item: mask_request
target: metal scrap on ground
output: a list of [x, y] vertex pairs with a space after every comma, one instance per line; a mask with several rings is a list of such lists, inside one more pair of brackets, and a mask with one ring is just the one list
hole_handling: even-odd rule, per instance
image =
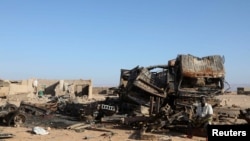
[[221, 101], [215, 98], [215, 96], [224, 94], [230, 87], [225, 78], [224, 57], [217, 55], [206, 56], [201, 58], [189, 54], [185, 55], [181, 54], [174, 59], [169, 60], [168, 64], [145, 67], [136, 66], [135, 68], [129, 69], [120, 69], [120, 82], [118, 87], [112, 87], [117, 97], [108, 97], [104, 100], [100, 101], [93, 101], [86, 103], [76, 103], [71, 101], [69, 97], [57, 96], [49, 102], [42, 104], [38, 104], [23, 102], [20, 105], [19, 109], [14, 109], [15, 113], [9, 122], [9, 127], [13, 122], [14, 125], [24, 123], [29, 114], [30, 115], [42, 117], [46, 117], [49, 115], [63, 115], [75, 118], [78, 122], [77, 124], [63, 127], [69, 129], [73, 129], [80, 132], [89, 129], [97, 130], [97, 128], [93, 128], [89, 125], [97, 123], [110, 123], [126, 125], [132, 128], [141, 129], [145, 129], [145, 132], [151, 132], [166, 129], [182, 129], [185, 131], [187, 127], [187, 123], [194, 118], [195, 109], [201, 96], [205, 96], [214, 109], [214, 120], [219, 123], [221, 117], [225, 118], [234, 118], [239, 116], [240, 110], [221, 107], [220, 103]]

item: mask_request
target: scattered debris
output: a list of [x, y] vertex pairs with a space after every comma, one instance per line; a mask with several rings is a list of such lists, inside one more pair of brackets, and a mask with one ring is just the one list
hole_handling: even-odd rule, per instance
[[67, 127], [66, 128], [66, 129], [70, 129], [73, 130], [77, 132], [84, 132], [86, 128], [90, 127], [91, 125], [92, 124], [78, 123], [76, 124], [71, 125]]
[[50, 133], [41, 127], [33, 127], [32, 130], [32, 132], [38, 135], [46, 135]]
[[0, 139], [11, 138], [15, 136], [14, 134], [10, 133], [0, 133]]
[[247, 123], [250, 124], [250, 108], [246, 108], [248, 109], [241, 109], [240, 112], [239, 118], [246, 120]]
[[80, 127], [86, 125], [85, 123], [78, 123], [71, 125], [65, 128], [68, 129], [75, 129], [73, 128]]
[[[215, 96], [224, 94], [228, 90], [224, 85], [229, 85], [225, 80], [224, 57], [217, 55], [206, 56], [201, 58], [189, 54], [187, 55], [179, 55], [174, 59], [168, 61], [168, 64], [143, 67], [137, 66], [131, 69], [121, 69], [120, 76], [120, 82], [119, 86], [110, 88], [115, 95], [99, 101], [94, 100], [90, 101], [87, 99], [83, 102], [77, 102], [72, 99], [71, 94], [67, 94], [70, 85], [61, 81], [56, 84], [57, 92], [57, 96], [53, 96], [50, 100], [45, 103], [34, 103], [22, 101], [19, 107], [11, 105], [6, 105], [0, 112], [0, 116], [7, 121], [8, 125], [21, 125], [27, 121], [37, 123], [39, 122], [32, 118], [32, 121], [28, 120], [32, 116], [50, 120], [46, 118], [52, 115], [59, 118], [58, 114], [69, 117], [73, 117], [78, 122], [65, 126], [65, 129], [75, 130], [77, 132], [83, 132], [86, 130], [92, 130], [104, 132], [103, 136], [109, 138], [115, 134], [109, 130], [95, 127], [92, 124], [101, 123], [112, 123], [125, 125], [134, 129], [138, 129], [142, 131], [140, 135], [140, 139], [155, 140], [157, 136], [146, 134], [146, 132], [155, 132], [167, 129], [178, 129], [182, 128], [186, 129], [188, 122], [194, 118], [195, 110], [198, 104], [198, 100], [201, 96], [205, 96], [213, 107], [216, 118], [219, 121], [226, 118], [237, 119], [239, 115], [249, 122], [249, 111], [240, 111], [240, 107], [236, 105], [229, 107], [227, 103], [221, 107], [221, 101], [215, 98]], [[35, 134], [45, 135], [50, 133], [37, 125], [32, 130]], [[77, 89], [82, 90], [85, 85], [81, 85], [73, 84]], [[63, 90], [63, 95], [59, 94], [59, 90]], [[53, 127], [52, 123], [48, 126]], [[64, 91], [64, 83], [66, 87]], [[170, 136], [167, 140], [171, 140]], [[83, 139], [88, 139], [88, 136]]]

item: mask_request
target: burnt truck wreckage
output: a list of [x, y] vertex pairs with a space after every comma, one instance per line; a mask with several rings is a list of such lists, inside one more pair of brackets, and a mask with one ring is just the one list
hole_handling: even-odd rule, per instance
[[111, 88], [116, 96], [114, 97], [108, 97], [102, 101], [92, 101], [85, 103], [76, 103], [70, 100], [70, 96], [63, 95], [63, 96], [52, 97], [52, 100], [43, 104], [34, 104], [26, 102], [21, 102], [20, 107], [15, 109], [10, 112], [4, 112], [4, 120], [7, 114], [13, 117], [7, 122], [11, 125], [10, 123], [19, 124], [28, 121], [31, 116], [47, 117], [54, 114], [59, 114], [77, 118], [81, 122], [97, 122], [104, 123], [108, 122], [126, 125], [147, 131], [154, 131], [168, 128], [169, 129], [187, 127], [188, 122], [193, 120], [198, 100], [201, 96], [205, 96], [210, 104], [213, 106], [215, 114], [214, 120], [219, 121], [221, 117], [237, 118], [238, 116], [244, 119], [245, 117], [249, 116], [249, 111], [241, 111], [238, 109], [227, 109], [220, 106], [221, 101], [215, 98], [215, 96], [223, 94], [230, 88], [229, 84], [225, 81], [224, 57], [217, 55], [213, 55], [200, 58], [189, 54], [185, 55], [181, 54], [174, 59], [170, 60], [164, 65], [157, 65], [145, 67], [136, 66], [135, 68], [129, 69], [120, 69], [120, 82], [118, 87], [113, 87]]
[[224, 85], [228, 84], [225, 79], [224, 57], [218, 55], [214, 55], [201, 58], [190, 55], [178, 55], [176, 59], [169, 60], [167, 65], [158, 65], [146, 67], [140, 67], [138, 66], [130, 70], [125, 69], [121, 69], [120, 84], [116, 91], [119, 95], [121, 105], [120, 107], [122, 111], [128, 105], [135, 107], [129, 109], [128, 117], [123, 119], [125, 123], [143, 123], [144, 122], [152, 124], [159, 124], [156, 128], [167, 126], [171, 127], [175, 124], [185, 124], [192, 119], [194, 113], [195, 105], [197, 105], [198, 99], [205, 95], [214, 108], [219, 105], [221, 102], [213, 97], [224, 93], [225, 89]]
[[[118, 94], [118, 98], [108, 98], [104, 101], [88, 104], [81, 108], [78, 113], [82, 119], [90, 119], [91, 116], [93, 120], [104, 122], [115, 122], [119, 121], [124, 124], [134, 126], [140, 128], [146, 128], [153, 130], [165, 127], [170, 127], [185, 126], [193, 117], [196, 105], [198, 104], [198, 100], [201, 96], [205, 96], [216, 110], [214, 111], [221, 111], [216, 109], [220, 104], [221, 101], [214, 98], [217, 95], [223, 94], [225, 90], [224, 84], [230, 85], [225, 80], [224, 57], [217, 55], [213, 55], [201, 58], [190, 55], [178, 55], [176, 59], [169, 60], [167, 65], [158, 65], [146, 67], [141, 67], [137, 66], [132, 69], [121, 69], [120, 78], [120, 85], [116, 88], [112, 88], [115, 94]], [[222, 116], [219, 112], [215, 114], [218, 117]]]
[[[213, 107], [215, 112], [214, 120], [219, 121], [221, 117], [226, 117], [235, 118], [240, 112], [238, 108], [232, 112], [231, 109], [224, 109], [220, 105], [221, 101], [215, 98], [215, 96], [225, 93], [230, 88], [229, 84], [225, 81], [224, 57], [217, 55], [213, 55], [200, 58], [192, 55], [178, 55], [176, 59], [169, 60], [167, 65], [157, 65], [146, 67], [141, 67], [137, 66], [132, 69], [121, 69], [120, 76], [120, 85], [116, 88], [111, 88], [118, 97], [108, 97], [103, 101], [99, 101], [77, 106], [73, 103], [68, 103], [64, 110], [68, 115], [70, 110], [70, 114], [79, 117], [84, 121], [92, 121], [120, 123], [148, 131], [152, 131], [169, 128], [187, 127], [188, 123], [194, 119], [195, 109], [201, 96], [205, 96]], [[228, 89], [224, 88], [226, 83], [228, 85]], [[74, 114], [71, 113], [75, 110]]]

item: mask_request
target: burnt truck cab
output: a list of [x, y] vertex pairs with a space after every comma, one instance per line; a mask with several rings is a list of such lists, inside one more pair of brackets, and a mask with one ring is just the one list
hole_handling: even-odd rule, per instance
[[[174, 109], [181, 108], [189, 106], [189, 107], [196, 103], [201, 96], [206, 96], [209, 102], [214, 106], [220, 104], [220, 100], [214, 99], [214, 96], [224, 93], [225, 75], [224, 61], [224, 57], [218, 55], [214, 55], [206, 56], [201, 58], [188, 54], [179, 54], [175, 59], [169, 60], [167, 64], [163, 65], [157, 65], [145, 67], [141, 67], [137, 66], [132, 69], [121, 69], [120, 82], [119, 88], [117, 90], [122, 102], [131, 103], [144, 106], [149, 107], [149, 115], [159, 112], [160, 108], [166, 104], [170, 105]], [[158, 69], [157, 71], [154, 69]]]
[[178, 55], [176, 59], [169, 60], [168, 64], [169, 68], [168, 82], [169, 86], [168, 94], [175, 97], [175, 105], [187, 105], [192, 104], [201, 96], [205, 96], [209, 99], [211, 104], [215, 106], [220, 102], [212, 98], [216, 95], [224, 93], [225, 75], [224, 61], [224, 57], [217, 55], [213, 55], [202, 57], [202, 58], [191, 55], [187, 55]]
[[[219, 55], [212, 55], [203, 57], [199, 57], [188, 54], [181, 54], [172, 60], [168, 60], [166, 64], [143, 67], [137, 66], [131, 69], [121, 69], [120, 79], [120, 83], [117, 89], [116, 89], [119, 96], [119, 112], [129, 116], [124, 119], [124, 123], [150, 123], [147, 125], [157, 125], [168, 128], [172, 127], [184, 126], [192, 119], [195, 113], [195, 109], [199, 101], [200, 97], [204, 96], [207, 98], [207, 102], [211, 104], [213, 108], [216, 107], [218, 108], [221, 102], [216, 96], [224, 93], [227, 89], [225, 90], [224, 84], [228, 84], [225, 79], [224, 57]], [[157, 121], [162, 121], [166, 124], [162, 125], [163, 122], [155, 122]]]

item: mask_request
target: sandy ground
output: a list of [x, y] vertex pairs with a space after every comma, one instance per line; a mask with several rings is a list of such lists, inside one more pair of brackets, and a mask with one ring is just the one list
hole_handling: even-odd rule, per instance
[[[14, 127], [0, 126], [0, 132], [3, 133], [9, 133], [14, 135], [13, 137], [4, 139], [0, 139], [0, 141], [2, 140], [17, 141], [29, 141], [33, 140], [50, 141], [77, 141], [81, 140], [96, 141], [132, 141], [141, 140], [138, 137], [137, 130], [127, 129], [120, 129], [114, 128], [114, 124], [113, 126], [109, 125], [111, 126], [102, 127], [105, 129], [110, 131], [112, 132], [101, 131], [85, 130], [82, 132], [77, 132], [73, 130], [67, 129], [54, 129], [52, 128], [48, 130], [49, 134], [45, 135], [37, 135], [32, 132], [32, 128], [30, 127]], [[221, 103], [227, 106], [235, 105], [239, 106], [244, 109], [245, 108], [250, 108], [250, 95], [238, 95], [234, 93], [229, 93], [231, 94], [226, 94], [216, 97], [224, 101]], [[204, 141], [207, 139], [206, 138], [194, 136], [192, 139], [186, 138], [186, 135], [181, 133], [173, 132], [169, 132], [158, 134], [156, 134], [158, 135], [153, 137], [149, 135], [147, 139], [144, 140], [166, 141], [170, 139], [173, 141], [183, 141], [187, 140], [194, 141]], [[46, 127], [41, 127], [41, 128], [45, 129], [49, 129]], [[95, 95], [99, 98], [102, 98], [97, 95]]]
[[[61, 140], [68, 141], [77, 141], [81, 140], [96, 141], [135, 141], [139, 140], [137, 136], [137, 131], [133, 130], [128, 130], [112, 129], [114, 130], [108, 129], [113, 132], [112, 133], [108, 132], [86, 130], [83, 132], [79, 133], [72, 130], [64, 129], [52, 129], [48, 131], [50, 133], [47, 135], [37, 135], [32, 133], [32, 129], [28, 128], [18, 127], [19, 128], [7, 127], [2, 127], [1, 130], [5, 133], [10, 133], [14, 134], [14, 137], [6, 139], [4, 140], [15, 141], [30, 141], [34, 140], [49, 141], [63, 141]], [[144, 140], [166, 141], [170, 139], [172, 139], [172, 141], [182, 141], [186, 140], [195, 141], [205, 141], [205, 138], [199, 137], [193, 137], [193, 139], [188, 139], [184, 134], [174, 133], [170, 133], [166, 134], [158, 135], [155, 137], [150, 136], [146, 139]]]
[[96, 131], [86, 130], [83, 132], [78, 133], [72, 130], [66, 129], [56, 129], [46, 130], [50, 133], [46, 135], [37, 135], [33, 133], [31, 128], [17, 127], [19, 128], [9, 127], [2, 127], [1, 129], [0, 127], [1, 132], [14, 134], [14, 137], [3, 140], [16, 141], [30, 141], [34, 140], [51, 141], [63, 141], [61, 140], [69, 141], [67, 140], [74, 141], [84, 140], [93, 141], [136, 141], [141, 140], [162, 141], [170, 141], [168, 140], [177, 141], [183, 141], [187, 140], [194, 141], [205, 141], [206, 139], [202, 137], [199, 137], [195, 136], [191, 139], [187, 138], [185, 134], [178, 133], [176, 132], [172, 132], [161, 134], [152, 134], [146, 133], [147, 137], [143, 137], [146, 139], [139, 139], [138, 132], [137, 130], [113, 129], [108, 129], [108, 130], [113, 132], [106, 132]]

